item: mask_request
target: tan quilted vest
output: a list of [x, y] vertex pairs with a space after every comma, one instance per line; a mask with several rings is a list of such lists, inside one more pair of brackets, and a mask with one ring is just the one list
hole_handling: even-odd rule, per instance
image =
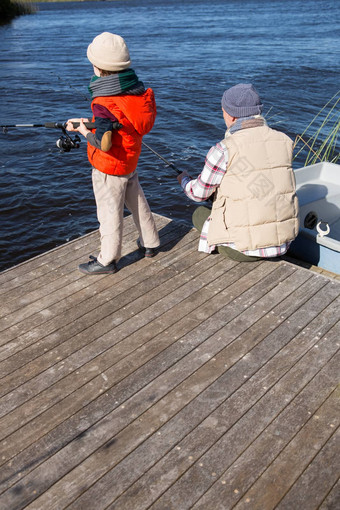
[[240, 130], [232, 134], [227, 134], [223, 141], [228, 151], [228, 163], [227, 170], [215, 195], [208, 233], [208, 241], [209, 245], [234, 242], [237, 250], [242, 251], [280, 245], [295, 238], [298, 233], [298, 202], [295, 192], [295, 177], [291, 166], [292, 158], [292, 141], [284, 134], [265, 126]]

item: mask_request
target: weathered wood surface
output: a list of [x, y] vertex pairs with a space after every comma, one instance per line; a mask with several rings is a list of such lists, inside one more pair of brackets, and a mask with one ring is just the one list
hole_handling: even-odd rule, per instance
[[98, 233], [90, 234], [0, 274], [0, 509], [73, 509], [162, 510], [273, 509], [288, 510], [339, 509], [339, 449], [340, 283], [281, 260], [240, 264], [215, 255], [207, 256], [197, 252], [197, 232], [160, 216], [156, 216], [162, 240], [162, 248], [155, 259], [142, 259], [136, 248], [136, 232], [130, 217], [125, 218], [124, 254], [118, 274], [107, 276], [84, 276], [76, 267], [98, 249]]

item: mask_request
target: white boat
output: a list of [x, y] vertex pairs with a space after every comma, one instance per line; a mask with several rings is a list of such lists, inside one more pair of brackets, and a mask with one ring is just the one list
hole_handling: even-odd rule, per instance
[[340, 165], [326, 162], [322, 162], [295, 170], [296, 184], [300, 210], [300, 228], [298, 236], [291, 246], [290, 252], [294, 257], [332, 272], [340, 274]]

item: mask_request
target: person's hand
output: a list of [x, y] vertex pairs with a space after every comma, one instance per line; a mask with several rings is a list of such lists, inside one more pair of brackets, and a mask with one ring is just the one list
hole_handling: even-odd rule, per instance
[[77, 129], [78, 132], [81, 133], [86, 139], [87, 134], [91, 132], [90, 131], [85, 125], [84, 122], [88, 122], [88, 119], [81, 118], [79, 123], [79, 127]]
[[[73, 119], [69, 119], [66, 124], [66, 130], [69, 131], [74, 131], [79, 132], [84, 135], [83, 131], [87, 130], [86, 131], [86, 135], [89, 131], [84, 124], [84, 122], [89, 122], [89, 119], [87, 118], [71, 118]], [[73, 123], [78, 123], [79, 125], [78, 127], [74, 127]]]
[[[69, 131], [75, 131], [81, 133], [86, 139], [87, 134], [91, 131], [85, 126], [84, 122], [89, 122], [89, 119], [81, 118], [74, 119], [76, 118], [72, 119], [69, 119], [66, 124], [66, 129]], [[79, 123], [79, 127], [74, 127], [73, 123]]]
[[78, 131], [78, 128], [74, 128], [73, 123], [74, 122], [80, 123], [81, 119], [79, 118], [74, 118], [72, 119], [68, 119], [66, 125], [66, 130], [69, 131]]
[[178, 173], [177, 179], [180, 185], [181, 185], [182, 181], [183, 178], [185, 177], [189, 177], [191, 181], [191, 179], [192, 179], [190, 175], [185, 171], [184, 171], [179, 174]]

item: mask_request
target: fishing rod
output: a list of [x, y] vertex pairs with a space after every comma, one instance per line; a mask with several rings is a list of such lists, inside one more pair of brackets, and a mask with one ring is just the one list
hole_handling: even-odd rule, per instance
[[[35, 123], [29, 124], [14, 124], [0, 125], [0, 127], [5, 135], [9, 131], [7, 130], [14, 128], [43, 128], [62, 129], [63, 134], [56, 142], [57, 147], [63, 152], [68, 152], [74, 148], [79, 148], [81, 139], [78, 134], [72, 138], [66, 131], [67, 122], [48, 122], [39, 124]], [[170, 167], [178, 174], [182, 173], [175, 165], [167, 160], [142, 140], [142, 144], [150, 151]], [[89, 129], [95, 129], [95, 124], [91, 122], [84, 122], [85, 126]], [[122, 127], [121, 123], [115, 122], [113, 124], [113, 129], [118, 129]], [[79, 127], [79, 122], [72, 122], [74, 128]]]
[[[80, 140], [78, 135], [75, 136], [73, 140], [69, 141], [70, 136], [65, 131], [67, 122], [63, 123], [56, 123], [34, 124], [11, 125], [5, 126], [0, 126], [5, 134], [9, 128], [16, 127], [36, 127], [57, 128], [61, 128], [64, 132], [64, 137], [61, 137], [56, 143], [62, 152], [67, 152], [73, 148], [78, 148], [79, 146]], [[142, 144], [150, 151], [175, 171], [178, 175], [182, 173], [175, 165], [167, 160], [152, 148], [143, 141], [142, 140]], [[90, 102], [89, 97], [82, 93], [75, 87], [69, 84], [68, 83], [69, 88], [74, 90], [80, 95], [88, 102]], [[92, 129], [95, 127], [93, 123], [85, 123], [85, 125], [88, 129]], [[60, 76], [53, 72], [51, 73], [56, 76], [59, 81], [67, 83]], [[73, 125], [75, 128], [79, 126], [79, 123], [73, 122]], [[116, 129], [119, 129], [117, 125]], [[66, 151], [64, 146], [66, 145]]]
[[[67, 122], [59, 123], [61, 122], [47, 122], [49, 123], [37, 124], [24, 124], [0, 125], [0, 126], [5, 134], [8, 132], [8, 129], [15, 128], [38, 127], [51, 128], [62, 129], [66, 129]], [[95, 128], [95, 127], [94, 123], [90, 122], [84, 122], [85, 126], [89, 129], [91, 129]], [[72, 122], [74, 128], [75, 128], [79, 127], [80, 122]]]
[[160, 159], [177, 172], [177, 174], [181, 174], [183, 172], [177, 168], [174, 164], [168, 161], [162, 156], [153, 149], [143, 141], [142, 140], [142, 144], [149, 150], [153, 153]]
[[[79, 148], [81, 139], [77, 133], [73, 138], [67, 133], [66, 128], [67, 122], [59, 123], [61, 122], [46, 122], [48, 123], [36, 124], [14, 124], [0, 125], [4, 134], [6, 134], [10, 128], [44, 128], [61, 129], [63, 134], [59, 138], [56, 142], [57, 147], [59, 148], [61, 152], [68, 152], [72, 149]], [[88, 129], [92, 129], [95, 127], [94, 123], [86, 122], [85, 125]], [[74, 128], [77, 128], [79, 126], [79, 122], [72, 122]], [[119, 123], [119, 127], [121, 126]]]
[[[177, 168], [174, 164], [168, 161], [162, 156], [153, 149], [143, 141], [142, 140], [142, 144], [147, 148], [159, 158], [169, 166], [176, 171], [178, 175], [182, 173], [182, 171]], [[205, 200], [208, 202], [213, 202], [214, 196], [214, 194], [212, 195]]]

